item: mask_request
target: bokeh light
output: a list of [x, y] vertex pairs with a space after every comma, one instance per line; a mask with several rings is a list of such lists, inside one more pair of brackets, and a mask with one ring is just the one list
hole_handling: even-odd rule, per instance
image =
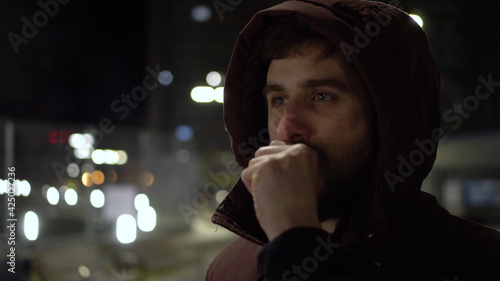
[[64, 193], [64, 198], [67, 204], [71, 206], [73, 206], [77, 204], [78, 200], [78, 196], [77, 192], [73, 189], [67, 189]]
[[156, 212], [151, 206], [148, 206], [138, 210], [137, 221], [138, 226], [141, 231], [145, 232], [149, 232], [153, 230], [155, 228], [156, 224], [157, 217]]
[[150, 187], [154, 182], [154, 176], [152, 173], [148, 172], [144, 172], [140, 174], [140, 179], [139, 179], [142, 186], [146, 187]]
[[84, 173], [83, 173], [81, 178], [82, 182], [83, 185], [87, 187], [91, 187], [93, 184], [92, 178], [92, 174], [90, 172], [86, 172]]
[[91, 177], [92, 183], [96, 185], [100, 185], [104, 183], [105, 179], [104, 173], [100, 170], [94, 170], [96, 171], [92, 172]]
[[137, 224], [135, 218], [131, 215], [127, 214], [123, 214], [118, 217], [116, 223], [116, 236], [119, 242], [123, 244], [126, 244], [134, 242], [137, 236]]
[[33, 241], [37, 239], [38, 238], [39, 230], [39, 221], [38, 216], [35, 212], [31, 211], [29, 211], [25, 214], [24, 219], [24, 232], [25, 236], [28, 240]]
[[51, 186], [53, 187], [49, 187], [47, 191], [47, 195], [46, 195], [48, 203], [52, 205], [57, 205], [60, 199], [60, 195], [58, 190], [55, 187]]
[[194, 87], [191, 91], [191, 97], [193, 101], [200, 103], [208, 103], [213, 101], [215, 97], [214, 88], [207, 86], [196, 86], [198, 87]]
[[198, 5], [194, 7], [193, 7], [191, 11], [191, 15], [193, 20], [197, 22], [206, 22], [211, 19], [212, 14], [211, 10], [208, 6], [204, 5]]
[[172, 84], [174, 77], [171, 71], [167, 70], [162, 70], [158, 75], [158, 79], [159, 83], [165, 86]]
[[137, 194], [135, 198], [134, 199], [134, 206], [137, 211], [149, 206], [150, 203], [147, 195], [140, 193], [142, 194]]
[[80, 170], [79, 166], [75, 163], [71, 163], [67, 165], [66, 171], [67, 173], [70, 177], [75, 178], [79, 175], [80, 171]]
[[175, 130], [175, 137], [180, 141], [185, 142], [191, 140], [193, 137], [194, 133], [193, 128], [187, 125], [179, 125]]
[[94, 208], [100, 208], [104, 206], [105, 202], [105, 197], [104, 193], [100, 190], [99, 189], [95, 189], [91, 192], [90, 196], [90, 200], [91, 204]]
[[421, 27], [423, 27], [424, 23], [422, 18], [419, 15], [415, 14], [409, 14], [410, 17]]
[[219, 86], [222, 80], [222, 77], [220, 73], [215, 71], [212, 71], [208, 73], [206, 77], [206, 81], [209, 85], [214, 87]]

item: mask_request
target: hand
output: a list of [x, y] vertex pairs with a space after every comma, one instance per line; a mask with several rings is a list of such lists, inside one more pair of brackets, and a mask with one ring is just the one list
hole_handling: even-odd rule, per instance
[[303, 144], [288, 145], [282, 141], [272, 141], [270, 145], [259, 149], [247, 167], [242, 173], [242, 180], [253, 197], [255, 211], [258, 220], [270, 241], [287, 230], [296, 227], [320, 227], [317, 211], [317, 191], [319, 180], [318, 157], [316, 151]]

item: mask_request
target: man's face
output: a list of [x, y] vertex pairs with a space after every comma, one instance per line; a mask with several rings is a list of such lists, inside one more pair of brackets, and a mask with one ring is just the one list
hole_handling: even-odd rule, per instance
[[323, 49], [317, 44], [304, 45], [302, 55], [272, 61], [269, 67], [266, 86], [264, 90], [268, 106], [268, 123], [271, 140], [279, 140], [291, 143], [304, 143], [317, 151], [320, 161], [322, 185], [318, 187], [318, 202], [320, 220], [341, 215], [349, 207], [363, 178], [368, 174], [373, 158], [373, 150], [368, 118], [370, 111], [362, 82], [357, 73], [342, 57], [336, 50], [330, 58], [318, 57]]

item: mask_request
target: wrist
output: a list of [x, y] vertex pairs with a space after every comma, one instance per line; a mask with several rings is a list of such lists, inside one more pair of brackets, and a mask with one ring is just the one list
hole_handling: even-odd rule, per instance
[[264, 230], [270, 242], [271, 241], [275, 239], [275, 238], [288, 231], [289, 230], [297, 228], [314, 228], [321, 229], [321, 225], [318, 219], [314, 219], [305, 221], [298, 222], [300, 221], [286, 222], [276, 223], [276, 221], [273, 223], [268, 227], [264, 228]]

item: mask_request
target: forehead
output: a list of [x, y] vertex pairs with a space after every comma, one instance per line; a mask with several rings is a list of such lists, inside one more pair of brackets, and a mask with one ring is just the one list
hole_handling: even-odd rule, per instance
[[341, 51], [337, 49], [325, 55], [324, 51], [325, 49], [324, 44], [311, 42], [302, 46], [300, 51], [293, 55], [285, 58], [272, 60], [269, 67], [267, 75], [267, 85], [274, 84], [298, 84], [303, 80], [309, 79], [322, 80], [335, 80], [345, 85], [349, 91], [358, 92], [363, 91], [364, 84], [355, 68], [345, 60]]

